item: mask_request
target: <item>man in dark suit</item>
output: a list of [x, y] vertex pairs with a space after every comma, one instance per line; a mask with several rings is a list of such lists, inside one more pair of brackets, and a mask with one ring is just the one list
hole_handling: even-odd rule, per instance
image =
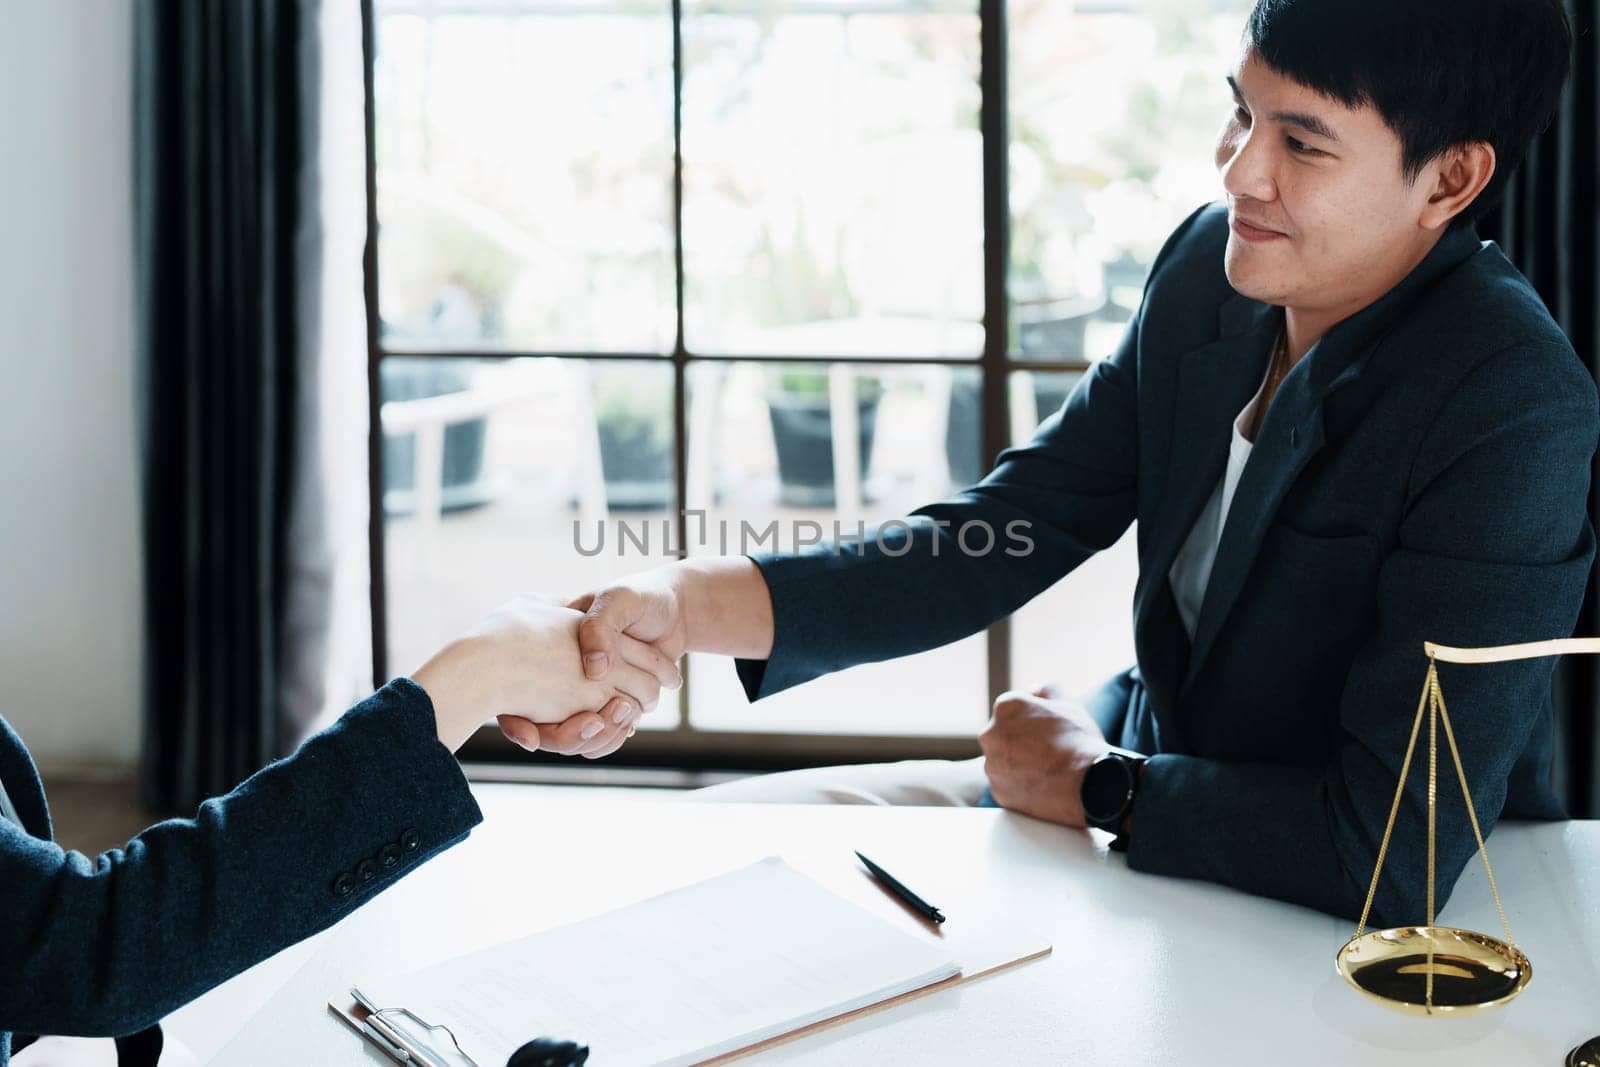
[[[652, 641], [674, 658], [686, 649], [733, 654], [751, 700], [832, 671], [951, 643], [1014, 611], [1137, 523], [1136, 664], [1082, 704], [1045, 689], [1002, 695], [984, 735], [982, 763], [896, 765], [822, 772], [846, 794], [893, 799], [912, 790], [973, 802], [988, 788], [1000, 805], [1062, 823], [1113, 830], [1135, 870], [1202, 878], [1353, 917], [1365, 899], [1427, 666], [1423, 642], [1479, 647], [1569, 635], [1595, 554], [1586, 501], [1600, 422], [1594, 383], [1527, 281], [1473, 229], [1554, 111], [1569, 64], [1570, 31], [1559, 0], [1262, 0], [1251, 16], [1216, 154], [1227, 202], [1198, 210], [1174, 232], [1152, 267], [1142, 307], [1117, 351], [1095, 366], [1026, 447], [1008, 450], [981, 484], [843, 549], [675, 564], [581, 598], [586, 669], [601, 676], [618, 633]], [[1440, 670], [1480, 819], [1562, 817], [1550, 788], [1552, 659]], [[1408, 847], [1391, 852], [1373, 912], [1382, 921], [1421, 921], [1425, 894], [1426, 774], [1409, 778], [1395, 832]], [[1439, 813], [1437, 888], [1442, 901], [1476, 846], [1463, 808], [1445, 803]], [[784, 798], [823, 779], [802, 777], [740, 788]]]
[[128, 1067], [153, 1067], [164, 1048], [159, 1019], [222, 981], [331, 925], [444, 849], [462, 840], [482, 818], [453, 752], [493, 713], [525, 743], [594, 758], [615, 750], [678, 672], [657, 651], [632, 640], [621, 649], [623, 664], [602, 683], [584, 679], [579, 670], [575, 611], [526, 599], [509, 604], [414, 672], [387, 685], [287, 758], [263, 769], [226, 796], [207, 801], [192, 819], [170, 820], [93, 859], [54, 844], [43, 787], [21, 740], [0, 717], [0, 1067], [35, 1067], [112, 1062]]

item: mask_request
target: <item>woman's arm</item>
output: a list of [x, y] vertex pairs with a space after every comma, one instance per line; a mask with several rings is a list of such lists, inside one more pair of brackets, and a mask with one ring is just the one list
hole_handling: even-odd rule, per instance
[[427, 693], [411, 680], [398, 679], [364, 701], [286, 760], [269, 765], [226, 796], [205, 802], [193, 818], [159, 823], [120, 848], [92, 858], [25, 835], [15, 826], [0, 827], [0, 863], [8, 873], [0, 892], [8, 922], [0, 926], [0, 1031], [71, 1036], [113, 1036], [136, 1032], [245, 968], [331, 925], [423, 861], [463, 838], [482, 818], [458, 765], [436, 736], [440, 727]]
[[[193, 818], [160, 823], [121, 848], [92, 858], [31, 837], [10, 823], [0, 827], [0, 960], [0, 1031], [77, 1036], [123, 1035], [144, 1029], [171, 1011], [253, 964], [331, 925], [429, 858], [463, 838], [482, 817], [451, 750], [494, 711], [504, 710], [547, 722], [625, 699], [578, 673], [575, 611], [523, 601], [435, 656], [411, 678], [394, 680], [286, 759], [267, 766], [226, 796], [205, 802]], [[654, 702], [654, 687], [633, 676], [634, 698]]]

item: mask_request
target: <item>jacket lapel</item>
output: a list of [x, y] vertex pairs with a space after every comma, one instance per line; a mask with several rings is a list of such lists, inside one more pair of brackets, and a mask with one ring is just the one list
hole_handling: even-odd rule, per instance
[[1184, 355], [1180, 362], [1167, 478], [1152, 517], [1153, 532], [1147, 570], [1162, 581], [1225, 469], [1234, 418], [1259, 387], [1271, 354], [1271, 343], [1282, 323], [1282, 310], [1235, 294], [1221, 306], [1219, 339]]
[[[1256, 559], [1265, 533], [1291, 485], [1325, 443], [1323, 405], [1327, 395], [1358, 377], [1371, 353], [1404, 311], [1433, 283], [1481, 247], [1476, 232], [1469, 228], [1446, 233], [1417, 267], [1387, 294], [1327, 332], [1284, 379], [1266, 414], [1227, 515], [1199, 617], [1184, 681], [1185, 688], [1195, 678], [1214, 644]], [[1229, 420], [1239, 409], [1234, 406], [1227, 415]]]
[[1169, 463], [1165, 482], [1146, 527], [1150, 532], [1135, 594], [1136, 644], [1141, 673], [1149, 693], [1163, 752], [1184, 750], [1176, 729], [1176, 701], [1188, 660], [1189, 641], [1178, 614], [1167, 572], [1226, 468], [1233, 419], [1259, 387], [1282, 316], [1281, 309], [1234, 294], [1219, 309], [1219, 339], [1183, 355], [1179, 362]]
[[1265, 530], [1290, 486], [1324, 442], [1321, 400], [1310, 390], [1305, 359], [1281, 383], [1263, 421], [1229, 508], [1203, 599], [1185, 681], [1191, 681], [1209, 651], [1257, 555]]

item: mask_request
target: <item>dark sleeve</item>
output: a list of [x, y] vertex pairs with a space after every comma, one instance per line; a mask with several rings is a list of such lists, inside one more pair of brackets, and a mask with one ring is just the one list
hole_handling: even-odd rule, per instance
[[[1342, 743], [1333, 761], [1321, 768], [1238, 765], [1178, 755], [1155, 756], [1147, 766], [1135, 807], [1128, 863], [1141, 871], [1206, 879], [1355, 918], [1365, 900], [1427, 670], [1424, 641], [1467, 648], [1567, 637], [1575, 624], [1596, 547], [1587, 509], [1591, 464], [1600, 430], [1594, 383], [1568, 350], [1509, 351], [1492, 357], [1464, 380], [1432, 423], [1413, 468], [1397, 545], [1380, 565], [1376, 626], [1349, 671], [1339, 707]], [[1547, 708], [1554, 658], [1490, 665], [1439, 665], [1440, 684], [1480, 821], [1487, 834], [1502, 810], [1512, 767]], [[1374, 920], [1387, 926], [1425, 921], [1427, 726], [1424, 722], [1374, 905]], [[1476, 847], [1442, 725], [1439, 737], [1436, 893], [1440, 908]]]
[[[917, 509], [906, 519], [869, 528], [861, 538], [793, 555], [753, 555], [772, 597], [775, 642], [768, 660], [736, 660], [736, 669], [750, 701], [851, 666], [901, 657], [960, 640], [1007, 616], [1123, 535], [1135, 517], [1137, 460], [1137, 361], [1142, 311], [1133, 318], [1116, 352], [1086, 373], [1061, 409], [1044, 421], [1026, 446], [1006, 450], [982, 482], [946, 501]], [[1205, 211], [1203, 207], [1176, 230], [1158, 256], [1150, 276], [1156, 276], [1171, 250]]]
[[266, 767], [226, 796], [204, 802], [193, 819], [167, 821], [147, 829], [123, 848], [92, 858], [26, 835], [13, 826], [0, 827], [0, 960], [0, 1031], [96, 1037], [132, 1034], [255, 963], [333, 924], [427, 859], [462, 839], [482, 818], [458, 763], [437, 739], [432, 704], [422, 688], [399, 678], [345, 714], [335, 726], [305, 742], [293, 756]]

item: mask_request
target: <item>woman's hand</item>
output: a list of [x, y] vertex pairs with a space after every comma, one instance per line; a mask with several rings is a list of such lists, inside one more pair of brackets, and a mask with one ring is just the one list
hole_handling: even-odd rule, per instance
[[625, 739], [640, 715], [656, 706], [662, 686], [676, 688], [682, 681], [671, 659], [646, 643], [627, 637], [618, 646], [620, 660], [603, 679], [587, 679], [582, 669], [576, 634], [583, 615], [548, 598], [521, 597], [500, 607], [471, 632], [446, 646], [411, 676], [434, 702], [440, 741], [454, 751], [488, 718], [500, 715], [503, 729], [518, 743], [539, 745], [538, 724], [562, 724], [551, 733], [582, 755], [605, 754]]

